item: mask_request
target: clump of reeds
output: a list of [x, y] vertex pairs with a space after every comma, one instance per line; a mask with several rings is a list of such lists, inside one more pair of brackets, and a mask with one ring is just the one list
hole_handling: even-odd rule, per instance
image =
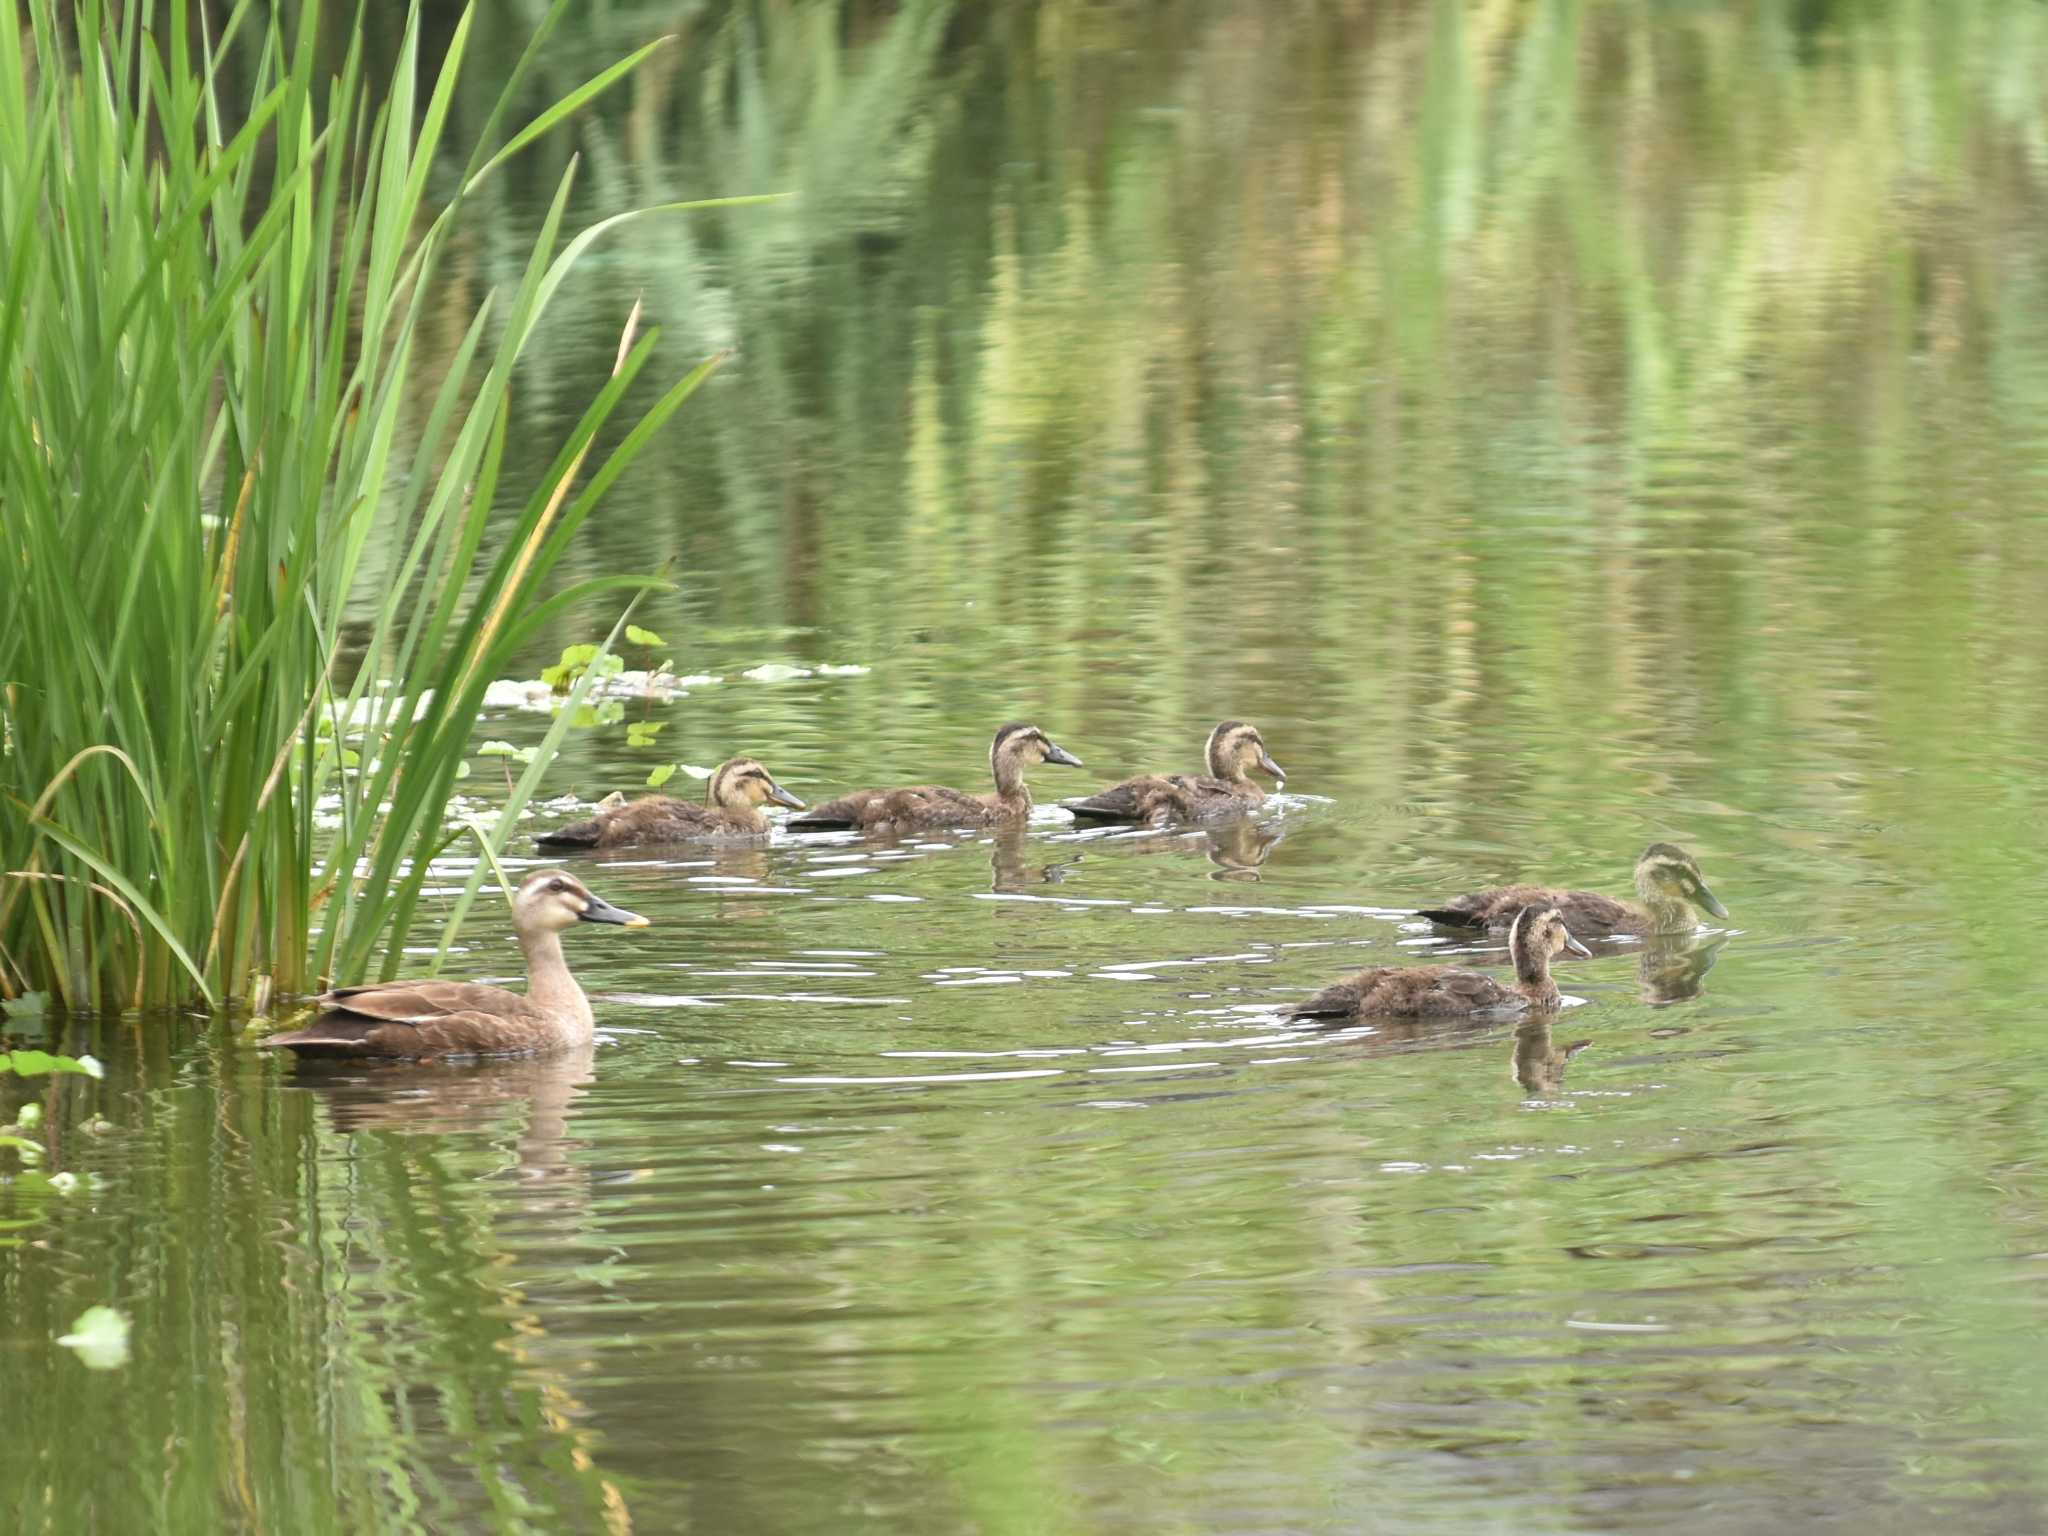
[[[424, 356], [423, 326], [446, 327], [450, 288], [436, 279], [465, 198], [502, 163], [630, 71], [647, 50], [619, 61], [496, 143], [566, 0], [540, 26], [458, 178], [441, 139], [471, 29], [465, 13], [423, 98], [416, 8], [389, 82], [366, 81], [358, 28], [337, 73], [319, 67], [320, 6], [305, 4], [289, 31], [270, 8], [237, 4], [214, 36], [184, 1], [8, 0], [0, 9], [0, 996], [44, 990], [69, 1007], [119, 1007], [228, 997], [358, 975], [404, 942], [432, 856], [452, 838], [446, 817], [484, 688], [550, 616], [633, 579], [587, 582], [536, 602], [534, 593], [607, 486], [700, 381], [709, 363], [665, 393], [581, 482], [576, 470], [648, 358], [655, 337], [627, 335], [614, 370], [538, 482], [502, 484], [514, 363], [592, 230], [560, 243], [573, 166], [558, 188], [516, 289], [484, 297], [445, 364]], [[497, 840], [546, 763], [551, 737], [492, 835]]]

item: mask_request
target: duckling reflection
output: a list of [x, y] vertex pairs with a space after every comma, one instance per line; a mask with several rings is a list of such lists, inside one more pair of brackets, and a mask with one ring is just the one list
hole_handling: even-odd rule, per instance
[[1201, 835], [1209, 861], [1218, 867], [1212, 878], [1259, 880], [1258, 871], [1285, 836], [1287, 831], [1282, 825], [1242, 820], [1202, 829]]
[[1210, 879], [1258, 881], [1258, 871], [1287, 833], [1286, 825], [1242, 819], [1198, 827], [1177, 827], [1139, 832], [1123, 832], [1101, 841], [1090, 839], [1089, 847], [1108, 847], [1135, 854], [1181, 854], [1199, 848], [1216, 868]]
[[1592, 1043], [1590, 1039], [1580, 1039], [1561, 1046], [1555, 1042], [1552, 1030], [1553, 1014], [1542, 1013], [1527, 1017], [1517, 1025], [1512, 1052], [1512, 1068], [1517, 1081], [1531, 1097], [1548, 1097], [1561, 1092], [1566, 1065], [1573, 1057]]
[[1662, 935], [1647, 940], [1639, 958], [1638, 971], [1642, 1000], [1653, 1006], [1664, 1006], [1700, 996], [1706, 973], [1712, 969], [1729, 937], [1727, 933], [1713, 933], [1695, 937], [1688, 935]]
[[1030, 839], [1024, 826], [1011, 826], [1000, 830], [990, 841], [991, 891], [1000, 894], [1034, 894], [1040, 886], [1062, 884], [1069, 869], [1080, 862], [1080, 855], [1044, 862], [1029, 856], [1033, 851], [1043, 852], [1047, 845]]

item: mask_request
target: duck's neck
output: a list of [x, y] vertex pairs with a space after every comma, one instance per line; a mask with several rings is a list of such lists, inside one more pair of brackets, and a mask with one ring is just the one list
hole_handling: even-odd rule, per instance
[[594, 1018], [586, 996], [568, 968], [558, 933], [547, 932], [520, 936], [528, 974], [528, 997], [534, 1004], [555, 1016], [569, 1021], [573, 1027], [571, 1044], [590, 1039], [594, 1028]]
[[1239, 760], [1225, 760], [1220, 753], [1211, 758], [1209, 766], [1211, 776], [1229, 784], [1235, 789], [1261, 793], [1250, 775], [1250, 770]]
[[1517, 990], [1535, 1007], [1555, 1007], [1561, 998], [1561, 993], [1550, 973], [1548, 959], [1526, 944], [1516, 943], [1513, 956], [1517, 979]]
[[993, 758], [991, 765], [996, 788], [996, 799], [1004, 808], [1013, 812], [1029, 812], [1033, 802], [1024, 778], [1023, 766], [1013, 755], [1003, 754]]

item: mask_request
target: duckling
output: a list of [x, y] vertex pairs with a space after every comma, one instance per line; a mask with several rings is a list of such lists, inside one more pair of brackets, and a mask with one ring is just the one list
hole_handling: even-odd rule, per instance
[[1528, 906], [1515, 916], [1509, 932], [1509, 946], [1516, 970], [1516, 983], [1510, 988], [1486, 973], [1452, 966], [1370, 967], [1321, 991], [1288, 1011], [1294, 1019], [1326, 1019], [1465, 1015], [1493, 1009], [1556, 1008], [1561, 996], [1549, 970], [1550, 959], [1564, 951], [1587, 955], [1589, 951], [1569, 933], [1562, 911], [1555, 907]]
[[1266, 792], [1250, 778], [1254, 769], [1284, 785], [1286, 775], [1269, 754], [1258, 729], [1241, 721], [1225, 720], [1212, 730], [1205, 747], [1206, 774], [1145, 775], [1129, 779], [1086, 798], [1061, 802], [1078, 819], [1090, 821], [1137, 822], [1158, 825], [1219, 819], [1257, 808], [1266, 798]]
[[768, 835], [771, 823], [759, 807], [769, 802], [801, 810], [805, 803], [779, 785], [761, 763], [749, 757], [738, 757], [721, 764], [708, 782], [705, 803], [698, 805], [662, 795], [643, 796], [629, 803], [615, 796], [600, 804], [595, 817], [542, 834], [535, 839], [541, 847], [609, 849], [647, 843], [698, 841], [733, 843], [758, 840]]
[[1588, 941], [1616, 936], [1688, 932], [1697, 927], [1693, 907], [1725, 919], [1728, 911], [1705, 884], [1696, 860], [1688, 853], [1672, 844], [1657, 842], [1646, 848], [1635, 868], [1635, 885], [1641, 904], [1620, 901], [1598, 893], [1520, 885], [1488, 889], [1455, 898], [1438, 909], [1421, 909], [1417, 914], [1446, 927], [1503, 930], [1529, 904], [1553, 906], [1563, 912], [1574, 936]]
[[526, 962], [529, 988], [524, 996], [492, 985], [436, 980], [380, 983], [336, 989], [318, 997], [316, 1022], [305, 1028], [268, 1037], [263, 1046], [290, 1049], [302, 1057], [340, 1056], [421, 1059], [455, 1056], [534, 1055], [585, 1046], [592, 1040], [594, 1021], [588, 1000], [566, 966], [559, 935], [581, 921], [637, 928], [649, 926], [647, 919], [606, 902], [565, 871], [544, 869], [526, 877], [514, 898], [514, 924]]
[[1033, 803], [1024, 781], [1024, 768], [1041, 763], [1083, 767], [1081, 760], [1057, 745], [1035, 724], [1009, 723], [995, 733], [990, 756], [996, 791], [977, 795], [942, 786], [865, 789], [816, 806], [787, 821], [792, 830], [855, 829], [886, 837], [907, 831], [991, 826], [1027, 820]]

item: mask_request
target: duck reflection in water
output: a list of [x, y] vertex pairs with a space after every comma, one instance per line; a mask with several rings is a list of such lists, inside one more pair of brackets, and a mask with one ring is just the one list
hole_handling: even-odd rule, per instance
[[1642, 1001], [1652, 1006], [1665, 1006], [1700, 996], [1706, 974], [1713, 967], [1729, 937], [1724, 931], [1697, 935], [1662, 935], [1647, 940], [1639, 957], [1638, 972]]
[[1579, 1039], [1560, 1046], [1555, 1041], [1552, 1028], [1553, 1014], [1541, 1013], [1524, 1019], [1516, 1028], [1512, 1054], [1513, 1075], [1530, 1097], [1548, 1097], [1561, 1093], [1566, 1064], [1593, 1042], [1589, 1039]]
[[1031, 856], [1035, 848], [1041, 855], [1048, 845], [1032, 840], [1023, 826], [1003, 828], [990, 841], [990, 891], [999, 894], [1036, 894], [1039, 887], [1063, 883], [1070, 869], [1081, 861], [1079, 854], [1049, 861]]
[[332, 1130], [342, 1134], [381, 1132], [423, 1136], [488, 1136], [511, 1154], [509, 1174], [525, 1184], [559, 1187], [579, 1207], [587, 1196], [588, 1172], [570, 1156], [585, 1144], [568, 1136], [570, 1110], [595, 1077], [595, 1046], [587, 1044], [552, 1056], [449, 1063], [398, 1063], [359, 1058], [317, 1059], [301, 1063], [285, 1091], [311, 1091], [324, 1103]]
[[1117, 852], [1139, 855], [1182, 855], [1199, 849], [1216, 868], [1209, 878], [1217, 880], [1258, 881], [1260, 868], [1287, 834], [1284, 824], [1243, 818], [1191, 828], [1181, 826], [1088, 836], [1084, 845], [1090, 848], [1114, 848]]

